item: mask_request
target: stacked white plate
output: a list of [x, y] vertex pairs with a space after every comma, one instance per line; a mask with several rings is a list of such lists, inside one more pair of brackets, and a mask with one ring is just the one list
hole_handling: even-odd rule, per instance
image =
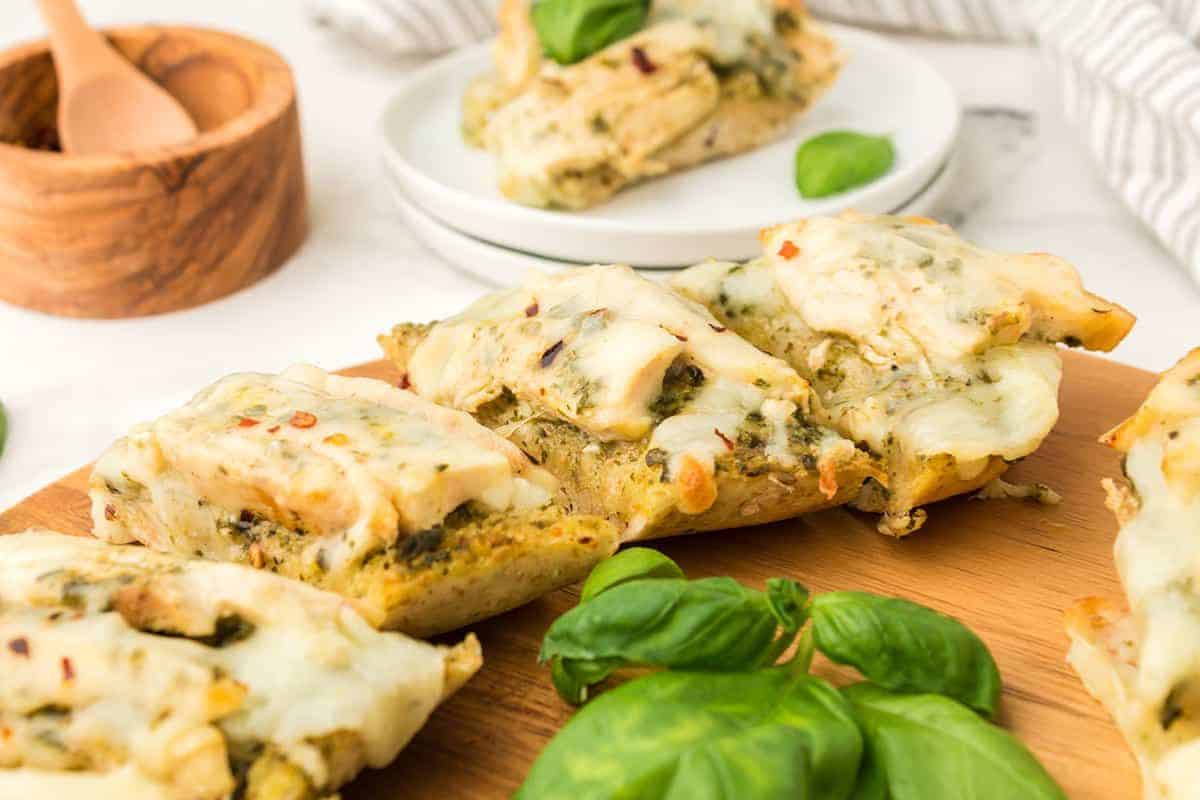
[[[449, 262], [495, 284], [515, 282], [531, 268], [556, 269], [588, 263], [625, 263], [641, 268], [678, 268], [712, 257], [733, 260], [752, 258], [759, 253], [758, 232], [764, 226], [850, 208], [877, 213], [920, 213], [931, 206], [947, 180], [962, 112], [953, 89], [933, 68], [909, 51], [872, 33], [834, 24], [828, 27], [849, 57], [836, 86], [778, 142], [754, 151], [628, 188], [604, 205], [578, 213], [529, 208], [507, 200], [496, 190], [494, 158], [465, 144], [461, 135], [460, 102], [469, 81], [491, 69], [490, 45], [479, 45], [447, 56], [414, 73], [388, 104], [382, 119], [385, 158], [402, 212], [416, 235]], [[837, 128], [892, 136], [897, 160], [888, 175], [864, 187], [820, 200], [801, 199], [793, 183], [793, 155], [798, 144], [811, 136]]]

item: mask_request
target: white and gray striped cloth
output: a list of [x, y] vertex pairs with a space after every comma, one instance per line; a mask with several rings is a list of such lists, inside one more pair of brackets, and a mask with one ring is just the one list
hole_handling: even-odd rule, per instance
[[[1058, 73], [1067, 114], [1085, 139], [1114, 190], [1200, 282], [1200, 0], [808, 0], [809, 9], [819, 17], [873, 27], [963, 38], [1027, 42], [1036, 39]], [[389, 55], [433, 54], [485, 39], [495, 33], [494, 0], [309, 0], [317, 19], [345, 32], [376, 51]]]

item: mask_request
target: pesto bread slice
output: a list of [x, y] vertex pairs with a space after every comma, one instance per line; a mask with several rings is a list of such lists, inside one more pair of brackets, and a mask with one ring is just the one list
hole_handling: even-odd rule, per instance
[[1109, 598], [1087, 598], [1068, 610], [1066, 621], [1072, 644], [1069, 659], [1090, 692], [1107, 707], [1141, 765], [1145, 797], [1154, 800], [1191, 800], [1200, 784], [1200, 410], [1200, 348], [1164, 374], [1136, 414], [1102, 439], [1123, 454], [1124, 482], [1106, 481], [1108, 504], [1121, 526], [1114, 549], [1116, 566], [1126, 595], [1124, 602]]
[[451, 630], [510, 609], [581, 578], [618, 546], [615, 529], [601, 518], [568, 515], [554, 501], [557, 483], [549, 473], [531, 464], [519, 449], [460, 412], [440, 407], [382, 381], [332, 376], [314, 367], [299, 366], [278, 375], [244, 374], [227, 377], [197, 395], [189, 404], [131, 432], [98, 461], [89, 484], [96, 536], [114, 543], [140, 542], [159, 550], [249, 564], [347, 596], [374, 625], [422, 636]]
[[985, 250], [961, 239], [949, 227], [921, 219], [846, 213], [836, 217], [819, 217], [763, 231], [764, 256], [748, 263], [706, 262], [673, 277], [671, 287], [706, 306], [720, 321], [766, 351], [784, 359], [810, 382], [820, 402], [813, 405], [816, 418], [878, 456], [887, 468], [886, 479], [871, 483], [855, 503], [865, 510], [883, 512], [880, 530], [900, 537], [919, 528], [927, 516], [922, 505], [979, 488], [1037, 449], [1057, 420], [1061, 363], [1056, 343], [1108, 351], [1121, 341], [1135, 320], [1126, 310], [1084, 290], [1077, 272], [1063, 260], [1044, 254], [1010, 255]]
[[606, 515], [623, 527], [625, 541], [764, 523], [843, 503], [858, 495], [867, 478], [881, 476], [871, 457], [834, 432], [813, 422], [808, 384], [783, 361], [763, 353], [720, 324], [704, 308], [621, 266], [597, 266], [552, 276], [536, 276], [524, 286], [485, 297], [458, 316], [432, 325], [399, 325], [380, 342], [414, 390], [430, 400], [474, 413], [480, 422], [508, 438], [559, 479], [576, 512]]
[[437, 647], [396, 634], [377, 632], [340, 597], [261, 571], [42, 531], [0, 536], [0, 796], [7, 798], [95, 798], [99, 800], [316, 800], [329, 797], [365, 767], [382, 767], [394, 759], [440, 702], [472, 676], [481, 664], [479, 645], [472, 636], [453, 648]]
[[799, 0], [654, 0], [646, 28], [573, 65], [561, 66], [545, 57], [532, 21], [530, 0], [502, 0], [499, 10], [500, 34], [495, 47], [495, 71], [471, 84], [464, 99], [464, 134], [468, 141], [486, 147], [497, 159], [500, 189], [509, 198], [528, 205], [581, 209], [599, 204], [632, 183], [755, 148], [776, 138], [835, 81], [843, 59], [835, 44], [809, 17]]

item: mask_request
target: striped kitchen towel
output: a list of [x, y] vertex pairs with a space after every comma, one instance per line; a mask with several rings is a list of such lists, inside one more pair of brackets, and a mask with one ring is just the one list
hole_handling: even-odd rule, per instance
[[[1114, 191], [1200, 281], [1200, 0], [807, 0], [808, 8], [819, 17], [879, 28], [962, 38], [1027, 42], [1036, 40], [1057, 72], [1067, 114], [1086, 141]], [[495, 33], [495, 0], [309, 0], [317, 18], [384, 54], [433, 54], [482, 40]]]

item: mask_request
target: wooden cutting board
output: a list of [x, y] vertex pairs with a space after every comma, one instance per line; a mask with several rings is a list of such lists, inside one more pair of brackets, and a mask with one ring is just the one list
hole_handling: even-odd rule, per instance
[[[978, 632], [994, 652], [1006, 683], [1000, 720], [1029, 745], [1075, 800], [1115, 800], [1140, 797], [1136, 767], [1111, 721], [1064, 663], [1067, 641], [1060, 622], [1064, 608], [1084, 594], [1120, 595], [1110, 553], [1117, 524], [1104, 508], [1100, 479], [1120, 475], [1117, 456], [1096, 442], [1099, 435], [1134, 411], [1155, 380], [1151, 374], [1090, 356], [1066, 352], [1061, 421], [1042, 449], [1010, 471], [1009, 480], [1046, 482], [1064, 494], [1063, 504], [1049, 508], [1025, 501], [952, 500], [932, 507], [926, 528], [901, 542], [876, 534], [872, 516], [838, 509], [771, 526], [695, 535], [657, 544], [693, 577], [730, 575], [759, 588], [769, 576], [795, 577], [814, 590], [857, 589], [903, 596], [959, 617]], [[515, 790], [542, 747], [571, 715], [535, 661], [541, 636], [554, 619], [576, 603], [576, 588], [554, 593], [519, 610], [473, 627], [484, 645], [485, 667], [465, 688], [441, 708], [391, 768], [365, 774], [344, 791], [345, 800], [506, 798]], [[89, 531], [85, 468], [42, 490], [0, 516], [0, 534], [41, 526], [79, 535]], [[351, 374], [397, 380], [396, 371], [381, 361], [347, 371]]]

